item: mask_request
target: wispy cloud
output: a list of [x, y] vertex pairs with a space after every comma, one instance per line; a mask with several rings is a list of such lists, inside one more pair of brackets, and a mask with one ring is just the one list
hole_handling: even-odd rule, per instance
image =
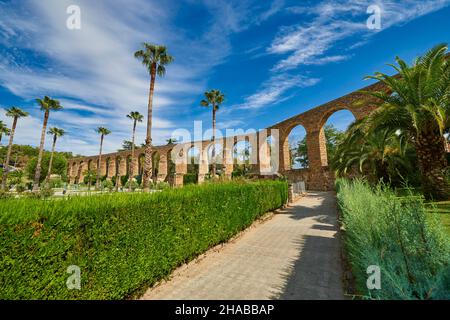
[[242, 104], [233, 107], [230, 109], [259, 109], [269, 105], [274, 105], [286, 100], [288, 98], [284, 95], [290, 90], [296, 88], [304, 88], [312, 86], [318, 83], [321, 79], [313, 78], [308, 78], [300, 76], [293, 76], [286, 74], [274, 76], [264, 83], [259, 91], [245, 98]]
[[323, 1], [312, 7], [291, 7], [287, 9], [290, 13], [306, 15], [304, 22], [291, 26], [283, 28], [267, 50], [270, 54], [287, 54], [288, 56], [280, 61], [275, 65], [274, 70], [288, 70], [296, 68], [301, 65], [315, 65], [341, 61], [347, 59], [346, 55], [334, 56], [327, 56], [330, 50], [339, 46], [343, 40], [358, 34], [368, 37], [376, 33], [365, 26], [368, 17], [367, 10], [369, 4], [377, 4], [382, 10], [382, 31], [394, 26], [406, 23], [412, 20], [440, 9], [450, 4], [450, 0], [431, 0], [377, 1], [371, 2], [356, 0], [341, 0], [339, 1]]

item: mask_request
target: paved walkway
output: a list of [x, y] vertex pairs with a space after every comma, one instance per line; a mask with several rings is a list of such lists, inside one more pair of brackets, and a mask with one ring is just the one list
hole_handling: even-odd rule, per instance
[[343, 299], [342, 271], [340, 257], [340, 244], [337, 232], [336, 205], [334, 193], [313, 193], [269, 220], [258, 224], [230, 243], [215, 251], [207, 253], [204, 257], [177, 270], [169, 281], [147, 291], [141, 299], [154, 299], [181, 300], [192, 299], [207, 300], [211, 299], [218, 300], [315, 299]]

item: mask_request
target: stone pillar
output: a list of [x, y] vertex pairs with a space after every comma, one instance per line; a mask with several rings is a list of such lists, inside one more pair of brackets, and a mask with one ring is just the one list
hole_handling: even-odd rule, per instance
[[289, 145], [289, 136], [285, 134], [281, 135], [280, 134], [279, 147], [279, 172], [283, 172], [291, 170], [291, 153]]
[[138, 157], [135, 155], [133, 160], [131, 161], [130, 162], [130, 173], [133, 172], [133, 177], [131, 177], [130, 175], [130, 179], [134, 178], [134, 177], [140, 175], [138, 174], [139, 168]]
[[87, 165], [83, 162], [81, 162], [78, 167], [78, 172], [77, 177], [78, 183], [83, 183], [85, 172], [86, 169], [87, 171]]
[[199, 169], [198, 180], [198, 184], [201, 184], [205, 182], [206, 176], [207, 176], [209, 172], [208, 153], [208, 146], [204, 147], [202, 146], [199, 150]]
[[173, 150], [172, 153], [172, 157], [170, 158], [174, 159], [175, 165], [175, 175], [173, 181], [173, 186], [176, 187], [182, 187], [184, 184], [184, 176], [187, 172], [188, 154], [187, 154], [189, 149], [185, 146], [181, 145], [177, 145]]
[[107, 174], [107, 177], [110, 179], [115, 176], [116, 176], [116, 158], [110, 158], [109, 166]]
[[160, 158], [159, 162], [158, 171], [157, 181], [160, 182], [164, 182], [166, 179], [168, 175], [168, 153], [166, 152], [160, 152]]
[[107, 159], [106, 159], [102, 157], [102, 159], [100, 165], [100, 174], [101, 178], [105, 176], [107, 174], [106, 170], [107, 164]]
[[265, 130], [263, 130], [258, 133], [258, 138], [257, 136], [258, 142], [257, 159], [258, 163], [257, 164], [257, 173], [261, 175], [266, 175], [271, 174], [271, 160], [270, 156], [271, 156], [269, 143], [267, 142], [269, 133]]
[[223, 149], [223, 170], [224, 178], [227, 179], [231, 179], [234, 168], [233, 153], [234, 144], [235, 140], [234, 137], [229, 137], [225, 139], [225, 141]]
[[307, 132], [307, 144], [308, 152], [309, 168], [314, 170], [314, 169], [329, 165], [328, 164], [325, 133], [323, 127], [319, 131]]

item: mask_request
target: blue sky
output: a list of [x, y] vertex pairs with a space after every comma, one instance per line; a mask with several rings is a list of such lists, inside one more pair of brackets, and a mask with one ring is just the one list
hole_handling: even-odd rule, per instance
[[[58, 146], [58, 150], [90, 155], [98, 153], [98, 137], [94, 130], [97, 126], [108, 126], [113, 132], [105, 141], [105, 152], [114, 152], [131, 134], [131, 122], [124, 116], [135, 109], [146, 115], [149, 76], [133, 55], [143, 41], [167, 45], [176, 61], [167, 68], [167, 76], [157, 81], [153, 131], [155, 144], [162, 144], [178, 128], [193, 129], [193, 120], [202, 120], [205, 130], [211, 124], [210, 110], [198, 106], [204, 91], [213, 88], [222, 90], [226, 95], [226, 102], [218, 115], [219, 128], [261, 129], [369, 84], [363, 77], [377, 71], [392, 72], [385, 64], [393, 62], [396, 55], [410, 61], [436, 44], [450, 41], [450, 0], [361, 1], [357, 0], [324, 1], [252, 0], [202, 1], [100, 0], [0, 0], [0, 107], [19, 106], [30, 112], [31, 117], [19, 122], [15, 142], [38, 146], [43, 114], [35, 104], [35, 98], [49, 95], [61, 101], [66, 110], [51, 114], [50, 125], [64, 128], [68, 133]], [[70, 30], [66, 28], [67, 7], [74, 4], [81, 8], [82, 30]], [[368, 5], [374, 4], [381, 8], [382, 30], [371, 30], [366, 27]], [[343, 129], [352, 119], [346, 112], [333, 116], [329, 121]], [[138, 143], [144, 142], [145, 127], [142, 123], [138, 129]], [[0, 119], [11, 124], [2, 112]]]

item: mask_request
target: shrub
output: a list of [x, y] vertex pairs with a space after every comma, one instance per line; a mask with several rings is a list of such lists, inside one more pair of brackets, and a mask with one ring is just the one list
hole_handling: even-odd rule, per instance
[[24, 184], [18, 184], [17, 186], [16, 184], [15, 190], [16, 188], [16, 192], [20, 194], [27, 190], [26, 185]]
[[[345, 247], [356, 279], [359, 292], [371, 298], [382, 299], [450, 299], [450, 246], [449, 239], [443, 230], [436, 215], [429, 216], [424, 205], [422, 198], [413, 195], [399, 198], [387, 187], [379, 185], [372, 190], [365, 182], [356, 180], [352, 183], [341, 180], [337, 183], [339, 205], [343, 215], [343, 223], [345, 230]], [[381, 270], [381, 290], [368, 290], [366, 284], [368, 276], [365, 270], [372, 265], [378, 265]]]
[[[258, 217], [283, 205], [287, 198], [287, 184], [276, 181], [255, 183], [239, 183], [209, 184], [168, 190], [157, 193], [110, 194], [45, 201], [34, 199], [0, 200], [0, 299], [122, 299], [168, 276], [173, 269], [195, 257], [211, 247], [225, 241], [248, 226]], [[67, 290], [66, 283], [68, 277], [67, 268], [72, 265], [81, 267], [82, 290]]]
[[198, 174], [194, 173], [188, 173], [183, 176], [183, 183], [184, 185], [197, 184], [198, 182]]

